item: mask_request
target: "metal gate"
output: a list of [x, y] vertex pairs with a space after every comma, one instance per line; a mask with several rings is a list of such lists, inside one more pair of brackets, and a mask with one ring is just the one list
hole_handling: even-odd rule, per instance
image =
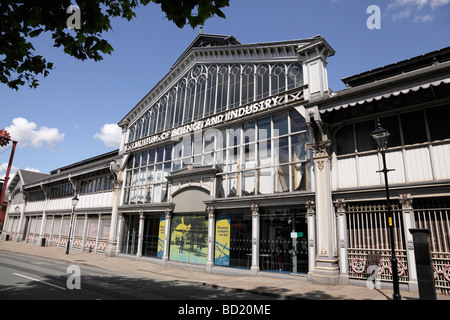
[[436, 293], [450, 296], [450, 209], [450, 198], [441, 198], [439, 199], [421, 199], [413, 201], [414, 215], [416, 228], [427, 229], [430, 231], [430, 246], [432, 261], [434, 270]]
[[[357, 203], [348, 205], [347, 213], [348, 249], [349, 277], [356, 279], [367, 279], [376, 271], [381, 281], [392, 281], [392, 269], [390, 263], [391, 254], [390, 239], [387, 208], [385, 204], [379, 203]], [[395, 250], [398, 263], [398, 268], [399, 282], [407, 282], [409, 278], [408, 269], [408, 264], [405, 245], [402, 214], [398, 204], [391, 204], [391, 209], [393, 216], [394, 238]]]

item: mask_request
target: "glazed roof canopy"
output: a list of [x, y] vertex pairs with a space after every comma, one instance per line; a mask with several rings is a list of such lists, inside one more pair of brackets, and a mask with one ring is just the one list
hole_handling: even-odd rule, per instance
[[312, 50], [317, 46], [321, 45], [326, 47], [330, 53], [329, 56], [333, 55], [334, 51], [321, 36], [317, 36], [307, 39], [283, 41], [264, 43], [242, 44], [236, 40], [233, 36], [225, 35], [213, 35], [200, 33], [196, 38], [181, 55], [173, 65], [170, 70], [145, 96], [119, 123], [119, 126], [127, 128], [135, 123], [139, 119], [164, 95], [171, 89], [173, 85], [188, 73], [196, 64], [225, 64], [248, 63], [275, 63], [279, 62], [290, 63], [298, 62], [305, 59], [298, 51], [305, 51]]

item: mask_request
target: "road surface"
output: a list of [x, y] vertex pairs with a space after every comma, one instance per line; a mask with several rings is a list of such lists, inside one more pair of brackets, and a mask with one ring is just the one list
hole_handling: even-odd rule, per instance
[[217, 289], [186, 281], [182, 279], [175, 279], [171, 281], [146, 278], [123, 274], [116, 274], [104, 269], [92, 266], [81, 265], [71, 265], [67, 262], [10, 252], [0, 250], [0, 300], [36, 300], [71, 300], [75, 299], [90, 300], [218, 300], [262, 300], [271, 298], [261, 295], [227, 290]]

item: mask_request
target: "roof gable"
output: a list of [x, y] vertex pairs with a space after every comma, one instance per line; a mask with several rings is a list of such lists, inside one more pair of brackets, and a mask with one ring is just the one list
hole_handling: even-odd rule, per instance
[[200, 34], [183, 53], [170, 69], [170, 70], [119, 123], [119, 126], [124, 127], [134, 123], [138, 119], [165, 94], [169, 91], [172, 86], [184, 76], [197, 64], [204, 64], [249, 63], [292, 62], [304, 59], [297, 51], [312, 47], [318, 43], [323, 43], [324, 39], [320, 36], [304, 39], [263, 43], [241, 44], [232, 36], [227, 36]]

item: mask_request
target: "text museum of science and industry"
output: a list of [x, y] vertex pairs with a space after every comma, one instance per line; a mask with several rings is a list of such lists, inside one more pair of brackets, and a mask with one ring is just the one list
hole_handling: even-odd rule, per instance
[[[327, 60], [336, 53], [321, 35], [306, 39], [241, 45], [233, 36], [199, 34], [158, 83], [117, 124], [123, 129], [120, 149], [53, 170], [49, 175], [18, 170], [8, 187], [9, 204], [1, 238], [65, 248], [71, 233], [70, 248], [111, 256], [130, 256], [171, 267], [196, 269], [212, 273], [304, 277], [309, 281], [332, 284], [347, 283], [365, 283], [375, 269], [381, 282], [389, 287], [392, 283], [391, 252], [391, 230], [397, 259], [398, 279], [402, 290], [418, 291], [418, 281], [411, 228], [429, 229], [436, 290], [441, 294], [450, 294], [450, 126], [446, 124], [450, 106], [450, 47], [341, 79], [347, 87], [337, 93], [328, 89]], [[380, 151], [371, 133], [381, 126], [389, 132], [388, 147]], [[388, 167], [390, 203], [387, 207], [385, 181], [382, 173], [384, 156]], [[73, 211], [73, 230], [69, 230]], [[80, 200], [73, 206], [74, 196]]]

